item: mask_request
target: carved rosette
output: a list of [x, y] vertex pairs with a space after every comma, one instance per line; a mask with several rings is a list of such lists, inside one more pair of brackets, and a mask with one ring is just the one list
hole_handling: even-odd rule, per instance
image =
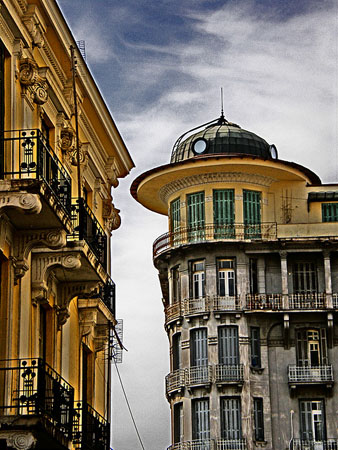
[[8, 447], [18, 450], [27, 450], [35, 448], [37, 440], [31, 432], [27, 432], [23, 431], [14, 430], [12, 431], [0, 431], [0, 439], [5, 440]]
[[120, 227], [121, 223], [121, 218], [119, 215], [120, 210], [116, 208], [115, 208], [113, 203], [111, 203], [111, 200], [105, 200], [103, 203], [103, 209], [102, 216], [104, 220], [104, 225], [106, 230], [111, 233], [112, 231], [117, 229]]
[[48, 98], [48, 85], [45, 76], [46, 69], [44, 68], [39, 69], [37, 63], [33, 60], [29, 58], [19, 59], [19, 78], [20, 82], [23, 87], [23, 91], [25, 94], [27, 90], [30, 90], [32, 99], [34, 103], [41, 105], [47, 102]]

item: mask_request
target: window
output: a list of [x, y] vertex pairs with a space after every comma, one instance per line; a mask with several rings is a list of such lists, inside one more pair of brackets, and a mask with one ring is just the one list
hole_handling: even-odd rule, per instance
[[223, 238], [232, 238], [235, 236], [234, 223], [234, 189], [226, 189], [224, 190], [213, 190], [213, 203], [214, 225], [214, 236], [216, 239]]
[[179, 266], [172, 268], [171, 273], [172, 277], [172, 298], [171, 296], [172, 303], [178, 302], [180, 299], [180, 279]]
[[313, 293], [317, 292], [317, 280], [316, 265], [312, 262], [300, 262], [293, 264], [293, 292], [296, 293], [306, 294]]
[[310, 366], [314, 367], [328, 364], [327, 342], [326, 335], [326, 329], [322, 328], [323, 329], [302, 329], [296, 331], [297, 347], [297, 364], [304, 366]]
[[325, 422], [324, 401], [322, 400], [300, 400], [300, 423], [301, 439], [308, 441], [318, 441], [316, 442], [324, 441], [326, 438]]
[[181, 368], [181, 333], [176, 333], [173, 337], [172, 345], [173, 357], [173, 371], [177, 370]]
[[251, 326], [250, 331], [251, 357], [251, 366], [254, 368], [260, 368], [261, 366], [261, 359], [260, 338], [260, 328], [258, 327], [252, 327]]
[[243, 190], [243, 206], [244, 228], [244, 234], [245, 238], [259, 238], [261, 235], [261, 192], [254, 191], [248, 190]]
[[175, 233], [175, 232], [179, 231], [180, 227], [180, 198], [177, 199], [171, 202], [170, 210], [171, 232]]
[[191, 363], [191, 367], [202, 366], [208, 366], [208, 353], [207, 332], [207, 328], [199, 328], [191, 330], [190, 337], [190, 349]]
[[254, 398], [254, 424], [255, 440], [258, 441], [264, 441], [264, 422], [263, 403], [263, 399], [261, 398]]
[[197, 261], [192, 263], [191, 268], [192, 268], [191, 273], [191, 291], [192, 298], [196, 299], [205, 296], [205, 265], [204, 261]]
[[257, 259], [253, 258], [250, 258], [249, 264], [250, 280], [250, 294], [252, 294], [253, 295], [258, 293], [258, 278], [257, 263]]
[[226, 397], [221, 399], [221, 435], [222, 439], [231, 440], [237, 440], [242, 439], [241, 418], [241, 410], [240, 399], [236, 397]]
[[[5, 77], [4, 70], [5, 50], [3, 45], [1, 41], [0, 42], [0, 135], [4, 128], [5, 107], [4, 96], [4, 83]], [[3, 143], [0, 139], [0, 177], [4, 176], [2, 175], [4, 170], [4, 150]]]
[[190, 194], [187, 196], [188, 214], [188, 239], [191, 241], [199, 240], [203, 239], [205, 235], [205, 231], [204, 229], [205, 223], [204, 192], [200, 192], [198, 193]]
[[338, 220], [338, 203], [323, 203], [322, 206], [322, 221], [325, 222], [337, 222]]
[[183, 429], [183, 405], [182, 403], [178, 403], [174, 405], [174, 443], [176, 443], [183, 442], [184, 438]]
[[236, 326], [223, 326], [218, 328], [218, 338], [219, 360], [219, 364], [226, 365], [239, 365], [239, 352], [238, 329]]
[[[210, 427], [209, 404], [209, 399], [197, 399], [192, 401], [192, 434], [193, 440], [205, 440], [210, 438]], [[204, 446], [202, 447], [196, 447], [196, 449], [201, 450], [207, 448]]]
[[235, 280], [234, 261], [231, 259], [217, 259], [218, 275], [218, 295], [223, 297], [228, 296], [235, 296]]

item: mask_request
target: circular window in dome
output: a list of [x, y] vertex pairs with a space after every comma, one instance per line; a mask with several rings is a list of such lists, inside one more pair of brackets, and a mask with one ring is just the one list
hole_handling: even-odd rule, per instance
[[193, 152], [198, 155], [204, 153], [207, 147], [207, 143], [204, 139], [200, 138], [201, 139], [197, 139], [193, 144], [192, 149], [193, 147]]

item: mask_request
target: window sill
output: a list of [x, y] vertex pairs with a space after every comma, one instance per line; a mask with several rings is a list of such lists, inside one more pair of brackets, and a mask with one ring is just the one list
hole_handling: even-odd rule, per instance
[[264, 370], [264, 367], [254, 367], [250, 366], [250, 370], [253, 374], [254, 373], [262, 374]]

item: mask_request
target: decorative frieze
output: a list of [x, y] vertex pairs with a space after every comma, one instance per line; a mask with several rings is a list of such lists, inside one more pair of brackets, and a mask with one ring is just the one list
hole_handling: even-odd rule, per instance
[[160, 199], [165, 203], [167, 203], [169, 197], [173, 194], [180, 190], [186, 189], [186, 188], [198, 185], [203, 185], [213, 183], [222, 183], [226, 182], [233, 183], [247, 183], [265, 187], [269, 187], [275, 179], [271, 177], [256, 174], [237, 172], [220, 172], [216, 173], [207, 173], [197, 174], [182, 178], [171, 182], [162, 187], [159, 192]]

